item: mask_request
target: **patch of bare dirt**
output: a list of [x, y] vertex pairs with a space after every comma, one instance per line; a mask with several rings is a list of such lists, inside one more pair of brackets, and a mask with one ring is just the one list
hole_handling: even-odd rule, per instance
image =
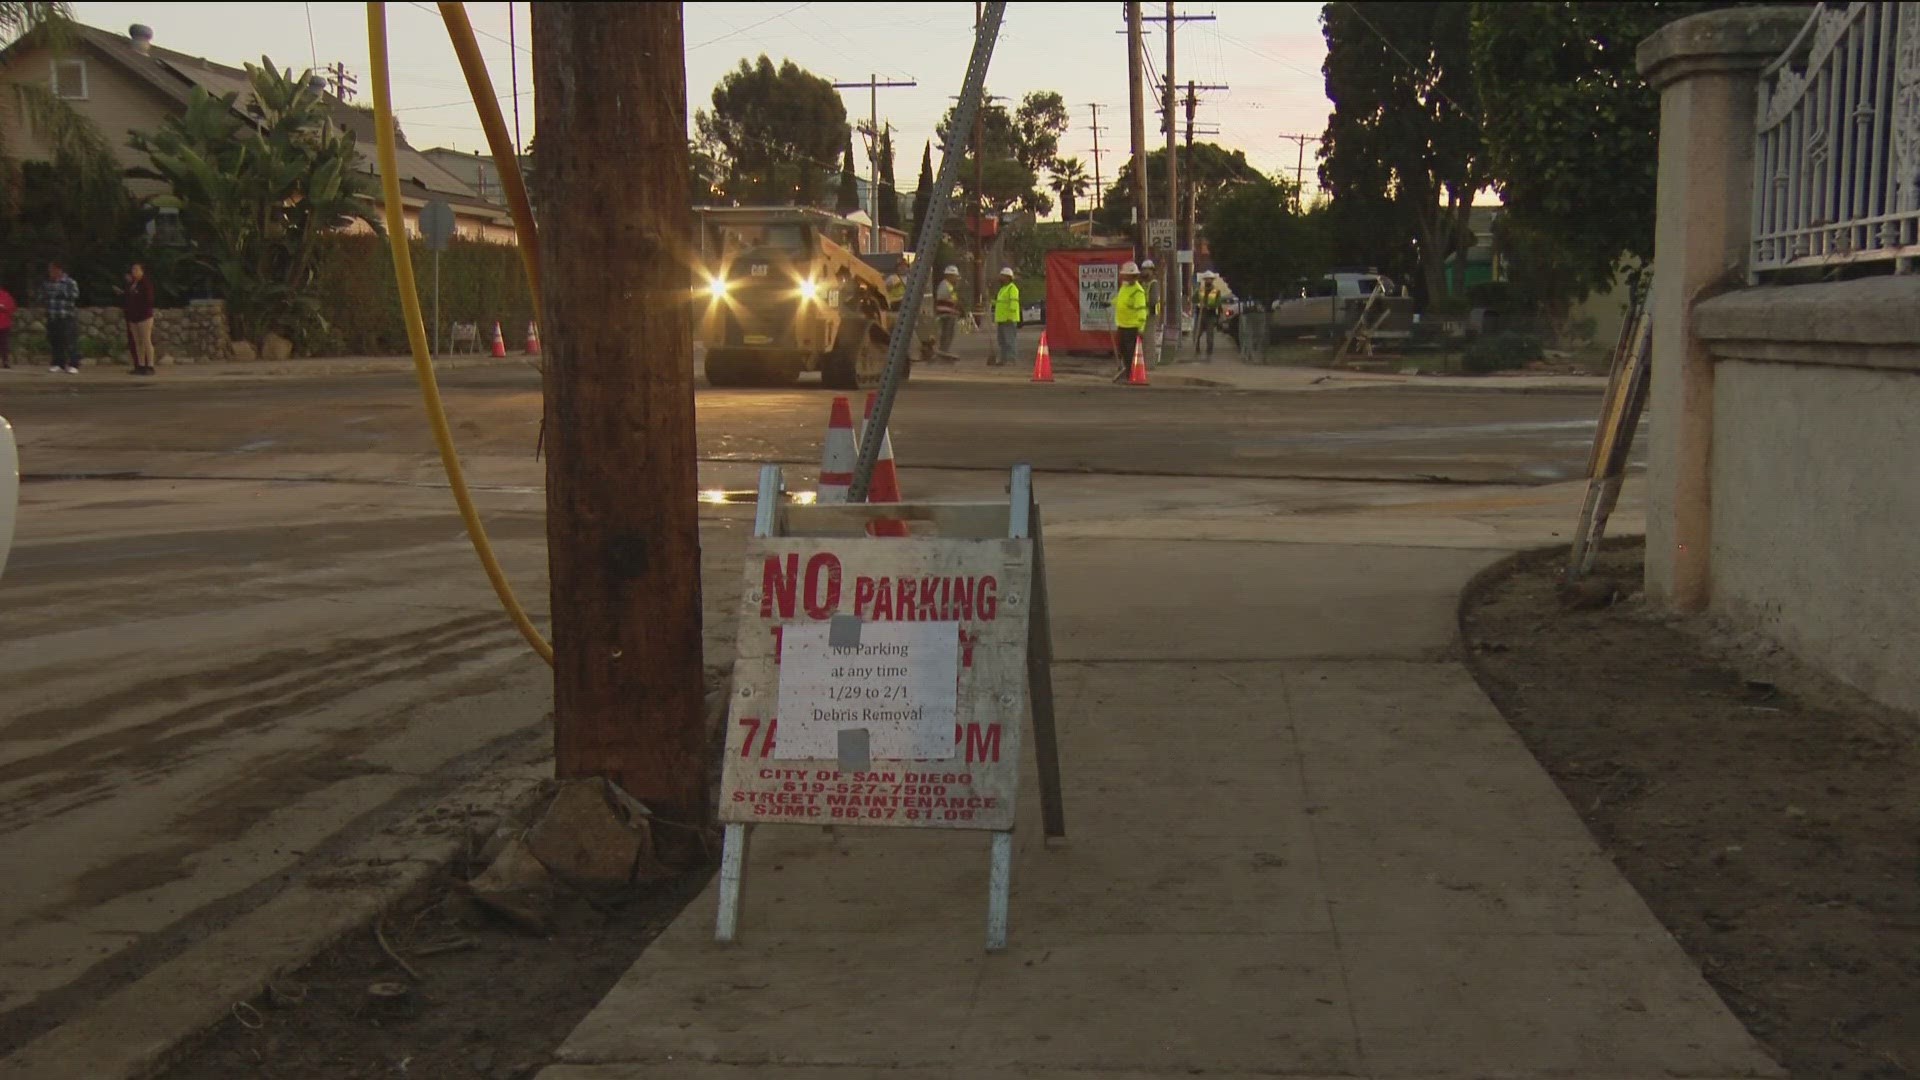
[[617, 895], [573, 894], [546, 908], [543, 932], [531, 933], [470, 900], [452, 872], [386, 914], [377, 937], [371, 925], [347, 936], [290, 977], [274, 981], [255, 999], [235, 1005], [226, 1019], [179, 1052], [164, 1080], [355, 1080], [404, 1076], [416, 1080], [523, 1080], [550, 1062], [554, 1050], [706, 882], [710, 871], [700, 869]]
[[1736, 1014], [1795, 1078], [1887, 1078], [1920, 1076], [1920, 732], [1913, 718], [1881, 708], [1845, 687], [1775, 657], [1760, 659], [1701, 621], [1660, 618], [1633, 598], [1642, 574], [1638, 543], [1602, 553], [1594, 580], [1616, 584], [1570, 592], [1556, 587], [1564, 551], [1527, 555], [1483, 578], [1462, 602], [1462, 628], [1475, 676], [1557, 782], [1614, 861]]

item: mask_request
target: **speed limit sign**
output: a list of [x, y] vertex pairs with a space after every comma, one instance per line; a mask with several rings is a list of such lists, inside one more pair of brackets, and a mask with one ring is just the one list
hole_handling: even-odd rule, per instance
[[1171, 219], [1150, 219], [1148, 225], [1147, 244], [1153, 250], [1168, 251], [1173, 249], [1175, 241], [1175, 222]]

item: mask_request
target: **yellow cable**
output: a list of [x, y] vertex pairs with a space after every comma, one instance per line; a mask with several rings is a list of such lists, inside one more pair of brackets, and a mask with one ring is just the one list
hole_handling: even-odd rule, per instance
[[554, 653], [518, 602], [496, 558], [464, 480], [462, 468], [454, 446], [432, 366], [410, 255], [396, 160], [388, 64], [388, 50], [384, 2], [368, 2], [367, 15], [376, 126], [376, 146], [384, 197], [386, 224], [408, 336], [426, 410], [449, 483], [474, 548], [500, 602], [529, 645], [551, 665]]

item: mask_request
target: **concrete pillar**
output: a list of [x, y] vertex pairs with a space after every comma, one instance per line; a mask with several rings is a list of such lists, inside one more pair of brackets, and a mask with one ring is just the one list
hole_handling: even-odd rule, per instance
[[1783, 52], [1810, 16], [1809, 8], [1733, 8], [1705, 13], [1671, 23], [1642, 42], [1636, 58], [1640, 72], [1661, 95], [1657, 185], [1656, 261], [1651, 298], [1653, 329], [1645, 586], [1649, 598], [1686, 612], [1705, 608], [1710, 596], [1713, 359], [1691, 329], [1693, 303], [1745, 284], [1750, 236], [1758, 78], [1760, 69]]

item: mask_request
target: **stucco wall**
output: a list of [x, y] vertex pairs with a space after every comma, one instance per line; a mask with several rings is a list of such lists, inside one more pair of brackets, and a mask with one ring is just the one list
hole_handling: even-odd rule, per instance
[[1742, 291], [1701, 304], [1696, 325], [1715, 356], [1711, 461], [1712, 518], [1711, 609], [1775, 638], [1791, 650], [1885, 704], [1920, 712], [1920, 413], [1920, 279], [1891, 277], [1852, 282]]

